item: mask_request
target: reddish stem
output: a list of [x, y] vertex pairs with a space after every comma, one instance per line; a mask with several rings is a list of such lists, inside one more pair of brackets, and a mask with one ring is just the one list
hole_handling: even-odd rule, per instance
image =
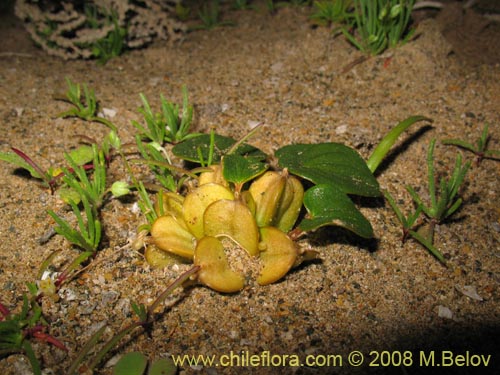
[[25, 333], [26, 336], [31, 336], [41, 341], [46, 342], [53, 345], [58, 348], [65, 351], [69, 351], [68, 350], [63, 343], [54, 337], [50, 335], [45, 332], [43, 332], [44, 327], [40, 325], [38, 325], [34, 327], [26, 330]]
[[10, 315], [10, 310], [4, 305], [0, 302], [0, 312], [2, 315], [1, 317], [0, 315], [0, 320], [1, 320], [6, 317]]

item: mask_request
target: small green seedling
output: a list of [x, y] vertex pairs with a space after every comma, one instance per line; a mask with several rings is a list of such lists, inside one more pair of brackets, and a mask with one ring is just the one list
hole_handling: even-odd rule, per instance
[[480, 164], [483, 159], [488, 159], [495, 160], [499, 161], [500, 154], [500, 150], [488, 150], [487, 148], [490, 138], [488, 134], [488, 124], [486, 123], [483, 129], [481, 136], [477, 141], [475, 145], [465, 141], [457, 139], [447, 139], [442, 141], [443, 144], [448, 145], [455, 145], [469, 151], [473, 152], [476, 156], [476, 166]]
[[73, 84], [67, 76], [66, 81], [68, 86], [68, 90], [66, 94], [66, 98], [60, 99], [73, 105], [75, 107], [59, 114], [55, 117], [60, 117], [64, 118], [71, 117], [76, 117], [88, 121], [98, 122], [107, 126], [114, 131], [117, 131], [116, 127], [113, 123], [106, 119], [97, 115], [98, 109], [98, 105], [95, 96], [94, 90], [88, 88], [86, 84], [83, 84], [83, 97], [81, 91], [80, 84]]
[[125, 41], [127, 34], [127, 29], [120, 26], [117, 12], [113, 9], [107, 9], [96, 4], [92, 3], [84, 3], [84, 10], [86, 18], [86, 24], [93, 29], [102, 29], [111, 25], [113, 25], [113, 29], [105, 36], [101, 39], [95, 42], [92, 46], [92, 53], [98, 60], [99, 64], [104, 64], [111, 58], [121, 55], [125, 46]]
[[0, 160], [2, 160], [15, 165], [18, 167], [28, 171], [33, 178], [40, 179], [46, 186], [50, 188], [52, 194], [55, 190], [56, 181], [53, 175], [49, 171], [45, 172], [32, 158], [22, 151], [13, 147], [11, 148], [14, 153], [8, 152], [0, 152]]
[[408, 31], [408, 27], [412, 10], [415, 0], [354, 0], [354, 26], [359, 36], [357, 37], [344, 27], [342, 31], [345, 37], [357, 48], [363, 52], [372, 55], [378, 55], [388, 48], [396, 47], [400, 42], [405, 43], [413, 35], [413, 30]]
[[210, 30], [218, 27], [229, 26], [233, 26], [236, 24], [232, 21], [222, 21], [220, 18], [221, 16], [219, 0], [212, 0], [209, 2], [204, 3], [198, 14], [202, 24], [189, 28], [192, 30]]
[[254, 8], [254, 6], [250, 5], [251, 1], [247, 0], [234, 0], [233, 5], [233, 9], [238, 10], [246, 10]]
[[[466, 174], [470, 166], [470, 162], [462, 163], [462, 159], [459, 153], [457, 157], [452, 175], [449, 179], [443, 178], [439, 179], [439, 192], [436, 188], [436, 180], [433, 162], [434, 157], [435, 139], [430, 142], [427, 158], [428, 176], [428, 184], [430, 200], [430, 206], [425, 205], [423, 201], [413, 188], [408, 185], [407, 189], [416, 205], [417, 205], [415, 212], [405, 217], [397, 206], [393, 197], [386, 191], [385, 196], [399, 219], [403, 226], [403, 240], [409, 234], [427, 248], [436, 258], [445, 263], [444, 258], [440, 251], [434, 247], [434, 230], [436, 225], [446, 220], [458, 210], [462, 203], [462, 199], [456, 196], [464, 180]], [[416, 225], [416, 221], [422, 211], [424, 213], [428, 221], [416, 231], [412, 230]]]
[[[28, 171], [33, 178], [39, 179], [54, 193], [59, 179], [64, 175], [60, 168], [50, 168], [46, 171], [28, 155], [19, 149], [13, 147], [11, 148], [14, 153], [6, 152], [0, 152], [0, 160], [8, 162]], [[92, 147], [84, 145], [70, 152], [69, 154], [76, 164], [90, 170], [91, 166], [87, 164], [93, 160]]]
[[[72, 244], [85, 251], [79, 255], [75, 259], [59, 277], [57, 281], [58, 286], [65, 281], [71, 272], [75, 271], [81, 264], [94, 255], [98, 248], [102, 237], [102, 226], [100, 218], [100, 210], [107, 196], [111, 193], [115, 198], [130, 193], [130, 188], [126, 183], [119, 181], [114, 182], [111, 187], [106, 188], [106, 160], [102, 150], [98, 150], [97, 146], [93, 144], [93, 153], [92, 176], [88, 177], [86, 168], [79, 166], [67, 153], [66, 158], [72, 170], [63, 168], [63, 182], [69, 187], [72, 194], [62, 196], [70, 206], [77, 221], [77, 228], [73, 228], [69, 221], [49, 209], [48, 213], [57, 224], [55, 231], [64, 237]], [[83, 209], [79, 208], [81, 203]]]
[[168, 101], [162, 96], [160, 96], [161, 104], [161, 112], [157, 113], [153, 112], [149, 103], [144, 95], [140, 94], [141, 100], [144, 106], [138, 110], [142, 114], [147, 126], [144, 126], [136, 121], [132, 121], [132, 125], [138, 129], [141, 137], [162, 146], [166, 143], [178, 143], [190, 138], [197, 136], [197, 133], [191, 133], [190, 128], [192, 123], [193, 111], [193, 106], [189, 104], [187, 89], [183, 86], [183, 104], [181, 112], [178, 105]]
[[402, 243], [404, 243], [409, 236], [410, 236], [426, 247], [429, 252], [438, 259], [441, 263], [445, 264], [445, 259], [443, 255], [429, 240], [419, 233], [414, 230], [419, 224], [417, 221], [420, 217], [423, 210], [421, 206], [417, 206], [414, 212], [406, 216], [402, 212], [398, 206], [395, 200], [392, 196], [388, 191], [384, 190], [383, 192], [384, 196], [390, 205], [403, 227]]
[[379, 143], [367, 161], [367, 165], [371, 172], [374, 173], [400, 135], [406, 130], [413, 124], [417, 122], [422, 121], [432, 122], [432, 120], [426, 117], [422, 116], [411, 116], [406, 119], [402, 121], [398, 124], [392, 129], [387, 134]]
[[37, 290], [35, 285], [30, 284], [28, 285], [32, 298], [29, 298], [25, 293], [23, 296], [23, 305], [20, 313], [14, 314], [4, 305], [0, 302], [0, 359], [13, 354], [23, 353], [28, 358], [34, 374], [38, 375], [42, 374], [41, 366], [35, 354], [30, 340], [34, 338], [40, 341], [48, 343], [62, 350], [67, 351], [67, 349], [63, 343], [46, 332], [47, 327], [47, 323], [43, 317], [41, 307], [36, 300]]
[[104, 64], [108, 62], [112, 58], [120, 56], [122, 54], [125, 47], [125, 41], [127, 34], [127, 29], [119, 26], [117, 18], [113, 18], [112, 23], [113, 21], [114, 26], [113, 30], [110, 31], [107, 36], [95, 42], [93, 46], [92, 51], [93, 55], [97, 58], [100, 64]]
[[321, 0], [317, 1], [314, 1], [313, 5], [314, 9], [314, 13], [310, 17], [314, 24], [331, 27], [334, 24], [351, 24], [353, 20], [353, 15], [349, 10], [352, 4], [352, 0]]
[[[79, 254], [61, 274], [56, 282], [57, 285], [61, 285], [69, 276], [73, 272], [82, 264], [94, 255], [100, 243], [102, 235], [102, 227], [99, 215], [99, 207], [102, 201], [105, 190], [105, 183], [106, 179], [105, 164], [103, 153], [98, 151], [96, 146], [94, 146], [94, 173], [90, 180], [85, 169], [75, 164], [71, 157], [66, 155], [67, 160], [72, 167], [73, 173], [64, 168], [64, 175], [63, 180], [76, 194], [76, 201], [72, 197], [68, 195], [68, 202], [77, 221], [77, 228], [74, 228], [66, 218], [60, 216], [50, 209], [48, 213], [57, 224], [55, 231], [64, 237], [72, 244], [84, 250], [83, 253]], [[82, 211], [78, 205], [80, 202], [84, 206]]]
[[[146, 331], [154, 321], [156, 311], [168, 296], [177, 288], [181, 286], [191, 277], [199, 271], [199, 267], [194, 266], [179, 276], [148, 306], [141, 304], [132, 303], [132, 309], [137, 316], [138, 320], [134, 321], [123, 328], [108, 340], [95, 352], [96, 348], [104, 334], [106, 329], [106, 324], [94, 333], [84, 347], [82, 347], [73, 360], [67, 374], [81, 373], [85, 367], [85, 371], [92, 372], [103, 360], [116, 345], [125, 337], [137, 329], [141, 328]], [[114, 374], [118, 375], [127, 374], [141, 375], [145, 372], [134, 372], [142, 369], [143, 357], [135, 356], [128, 357], [126, 355], [123, 363], [121, 360], [115, 369]], [[176, 366], [169, 361], [165, 362], [160, 362], [156, 361], [149, 369], [148, 375], [165, 374], [173, 374], [176, 372], [171, 369]], [[96, 352], [85, 365], [82, 364], [90, 354]], [[128, 364], [132, 367], [129, 373], [123, 364]], [[135, 359], [141, 363], [132, 363], [128, 361], [134, 362]], [[170, 372], [161, 372], [166, 370]]]

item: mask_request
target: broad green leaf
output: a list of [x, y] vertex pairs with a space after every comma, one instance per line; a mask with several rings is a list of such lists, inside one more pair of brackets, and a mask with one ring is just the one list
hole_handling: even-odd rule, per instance
[[89, 163], [93, 161], [94, 157], [93, 147], [89, 145], [83, 145], [69, 152], [69, 156], [70, 156], [72, 160], [74, 160], [77, 165], [84, 165]]
[[173, 375], [177, 373], [177, 368], [172, 359], [170, 358], [162, 358], [152, 363], [149, 369], [148, 374], [149, 375]]
[[223, 176], [226, 181], [236, 183], [244, 183], [255, 178], [266, 170], [268, 166], [260, 161], [252, 158], [248, 158], [237, 154], [230, 154], [223, 157]]
[[32, 177], [37, 178], [43, 178], [35, 169], [20, 156], [14, 153], [6, 152], [0, 152], [0, 160], [2, 160], [15, 165], [28, 171]]
[[307, 190], [304, 196], [304, 203], [309, 215], [299, 224], [299, 228], [305, 231], [311, 231], [323, 226], [341, 226], [353, 232], [362, 237], [367, 238], [373, 237], [373, 230], [369, 221], [365, 218], [346, 194], [334, 186], [321, 184], [323, 185], [317, 185]]
[[300, 144], [285, 146], [276, 151], [280, 166], [288, 169], [290, 173], [297, 175], [311, 181], [316, 184], [327, 184], [335, 187], [345, 193], [366, 196], [381, 196], [378, 183], [368, 168], [366, 163], [356, 151], [342, 144], [336, 143], [323, 143], [321, 144]]
[[122, 356], [115, 366], [113, 370], [113, 375], [143, 375], [146, 369], [148, 360], [145, 355], [139, 352], [131, 352]]
[[[200, 161], [199, 155], [200, 151], [205, 162], [209, 159], [210, 147], [210, 134], [202, 134], [202, 135], [189, 139], [173, 147], [172, 151], [176, 156], [186, 160], [199, 163]], [[215, 163], [221, 160], [221, 156], [225, 155], [236, 142], [233, 138], [227, 137], [215, 134], [214, 137], [215, 142], [212, 162]], [[266, 159], [266, 154], [260, 150], [250, 145], [243, 143], [232, 153], [244, 156], [249, 159], [260, 161]]]
[[58, 194], [61, 199], [66, 203], [69, 204], [69, 202], [72, 202], [78, 205], [81, 201], [81, 197], [79, 193], [75, 190], [71, 188], [63, 187], [58, 189]]

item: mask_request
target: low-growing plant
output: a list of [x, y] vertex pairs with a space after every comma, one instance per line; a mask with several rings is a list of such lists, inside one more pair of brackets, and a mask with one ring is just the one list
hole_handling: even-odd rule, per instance
[[107, 36], [95, 42], [92, 48], [92, 53], [98, 60], [99, 64], [104, 64], [108, 62], [112, 58], [120, 56], [123, 52], [126, 45], [125, 41], [127, 34], [127, 30], [119, 25], [116, 16], [113, 20], [114, 28], [109, 32]]
[[[10, 147], [13, 152], [0, 152], [0, 160], [3, 160], [29, 172], [32, 177], [41, 180], [45, 186], [49, 188], [53, 194], [56, 189], [58, 184], [64, 174], [62, 169], [59, 167], [49, 167], [46, 171], [28, 155], [22, 151], [14, 147]], [[93, 157], [92, 146], [84, 145], [77, 148], [68, 153], [69, 157], [74, 161], [76, 165], [81, 166], [85, 169], [90, 169], [93, 167], [87, 164], [92, 161]], [[71, 167], [69, 170], [72, 171]]]
[[[149, 306], [132, 302], [132, 309], [139, 319], [127, 325], [100, 346], [99, 350], [95, 350], [105, 332], [106, 325], [104, 325], [92, 335], [86, 344], [81, 349], [73, 360], [67, 374], [73, 374], [80, 373], [80, 367], [90, 372], [97, 368], [110, 351], [114, 348], [127, 336], [139, 329], [147, 330], [153, 323], [155, 319], [154, 313], [169, 295], [177, 288], [181, 286], [194, 274], [200, 270], [195, 266], [184, 272], [173, 281], [167, 287]], [[144, 359], [143, 355], [124, 355], [117, 364], [114, 370], [114, 374], [119, 375], [125, 374], [136, 375], [143, 375], [145, 369], [141, 365]], [[154, 362], [149, 370], [148, 375], [165, 374], [176, 374], [176, 368], [172, 361], [168, 360]], [[96, 353], [93, 356], [87, 359], [92, 351]], [[126, 365], [133, 366], [127, 369]], [[139, 364], [134, 362], [139, 360]]]
[[213, 29], [217, 27], [229, 26], [233, 26], [236, 24], [232, 21], [225, 21], [221, 20], [221, 14], [219, 0], [212, 0], [209, 2], [204, 3], [198, 13], [199, 17], [201, 21], [201, 24], [190, 28], [192, 30], [208, 30]]
[[426, 247], [429, 252], [438, 259], [441, 263], [446, 264], [445, 259], [442, 253], [436, 248], [432, 242], [416, 231], [416, 228], [420, 225], [419, 221], [422, 211], [422, 207], [418, 206], [413, 212], [405, 216], [399, 207], [394, 198], [387, 190], [383, 191], [384, 196], [395, 213], [403, 228], [402, 243], [406, 242], [408, 236], [410, 236]]
[[113, 9], [107, 9], [96, 4], [92, 3], [84, 3], [84, 12], [86, 17], [86, 21], [89, 26], [94, 29], [100, 29], [104, 27], [108, 27], [112, 25], [114, 27], [101, 39], [96, 41], [91, 47], [93, 56], [98, 59], [99, 64], [104, 64], [112, 58], [121, 55], [126, 45], [125, 41], [127, 36], [127, 29], [120, 26], [117, 12]]
[[353, 15], [350, 11], [352, 4], [352, 0], [320, 0], [314, 1], [313, 5], [314, 11], [310, 18], [315, 24], [323, 26], [331, 26], [334, 24], [350, 24], [353, 19]]
[[35, 285], [29, 284], [30, 297], [24, 293], [23, 298], [23, 304], [20, 312], [17, 314], [12, 313], [6, 306], [0, 303], [0, 359], [10, 355], [22, 353], [27, 357], [30, 363], [32, 370], [35, 375], [42, 375], [41, 367], [39, 362], [32, 347], [31, 340], [35, 339], [39, 341], [48, 343], [62, 350], [67, 351], [67, 349], [63, 343], [48, 333], [47, 332], [48, 325], [42, 314], [42, 308], [36, 299], [37, 293], [37, 289]]
[[458, 196], [459, 190], [464, 180], [466, 174], [470, 166], [469, 160], [463, 164], [461, 154], [457, 154], [457, 156], [452, 174], [449, 178], [441, 177], [439, 180], [439, 189], [435, 188], [437, 180], [435, 175], [434, 164], [434, 150], [436, 141], [434, 138], [430, 143], [427, 157], [428, 179], [428, 185], [430, 200], [428, 207], [416, 192], [411, 186], [406, 187], [408, 191], [417, 205], [421, 207], [423, 212], [429, 220], [429, 225], [428, 230], [425, 236], [431, 243], [433, 242], [434, 226], [442, 222], [447, 219], [456, 212], [462, 203], [462, 199]]
[[98, 116], [98, 104], [96, 99], [94, 90], [88, 88], [86, 84], [83, 84], [83, 94], [81, 90], [80, 84], [74, 84], [70, 79], [66, 77], [66, 81], [68, 86], [68, 90], [66, 93], [66, 98], [57, 98], [73, 105], [74, 108], [59, 114], [55, 117], [60, 117], [64, 118], [71, 117], [76, 117], [86, 121], [98, 122], [107, 126], [112, 130], [116, 132], [116, 128], [114, 124], [105, 118]]
[[[415, 211], [407, 216], [402, 213], [391, 194], [387, 191], [383, 192], [386, 198], [399, 220], [403, 226], [403, 242], [409, 235], [425, 246], [438, 260], [445, 264], [445, 259], [441, 252], [434, 245], [434, 233], [436, 225], [443, 222], [448, 219], [459, 209], [462, 204], [462, 200], [458, 195], [460, 189], [464, 181], [465, 176], [470, 166], [470, 162], [462, 163], [462, 159], [460, 154], [457, 155], [453, 172], [449, 178], [442, 177], [439, 181], [439, 189], [436, 188], [436, 179], [434, 167], [434, 151], [436, 139], [433, 139], [429, 146], [427, 157], [428, 179], [428, 187], [430, 200], [429, 205], [425, 204], [422, 199], [410, 185], [406, 187], [416, 205]], [[421, 213], [425, 215], [426, 221], [422, 226], [417, 221]]]
[[344, 27], [342, 31], [346, 38], [357, 48], [363, 52], [372, 55], [378, 55], [388, 48], [396, 47], [400, 43], [407, 42], [413, 33], [413, 30], [408, 30], [411, 14], [415, 0], [353, 0], [354, 4], [354, 26], [357, 36]]
[[[350, 194], [376, 198], [381, 195], [377, 181], [372, 175], [399, 135], [413, 123], [427, 119], [421, 116], [414, 116], [402, 122], [383, 139], [366, 163], [355, 150], [339, 143], [299, 144], [284, 146], [276, 151], [277, 165], [273, 168], [267, 163], [268, 157], [263, 152], [248, 144], [215, 134], [206, 134], [190, 139], [175, 146], [172, 151], [178, 158], [201, 164], [195, 186], [184, 195], [172, 192], [161, 195], [161, 204], [155, 207], [157, 217], [151, 225], [151, 242], [146, 248], [146, 260], [158, 266], [171, 262], [171, 258], [163, 256], [165, 252], [184, 258], [200, 267], [198, 278], [200, 282], [218, 291], [229, 293], [241, 290], [244, 286], [244, 275], [232, 269], [225, 253], [234, 246], [244, 249], [250, 258], [260, 264], [261, 271], [256, 280], [259, 285], [266, 285], [277, 281], [287, 274], [292, 267], [309, 255], [298, 247], [295, 240], [309, 232], [324, 226], [334, 225], [343, 227], [362, 237], [369, 238], [373, 236], [373, 230], [369, 222], [350, 199]], [[303, 206], [306, 212], [301, 216]]]
[[488, 124], [486, 123], [483, 129], [481, 136], [477, 140], [475, 145], [469, 142], [463, 140], [457, 139], [450, 139], [442, 140], [441, 142], [446, 145], [454, 145], [474, 153], [476, 157], [475, 165], [479, 165], [483, 159], [500, 160], [500, 150], [491, 150], [487, 149], [490, 138], [488, 131]]
[[236, 10], [245, 10], [253, 8], [253, 7], [250, 0], [234, 0], [233, 4], [233, 8]]
[[[363, 238], [372, 238], [373, 227], [350, 197], [357, 196], [376, 198], [381, 196], [380, 186], [373, 175], [402, 132], [417, 121], [429, 120], [422, 116], [413, 116], [403, 121], [388, 132], [366, 162], [354, 149], [338, 143], [294, 144], [280, 147], [272, 157], [246, 142], [260, 127], [256, 128], [240, 141], [216, 134], [195, 134], [191, 132], [192, 108], [187, 101], [187, 91], [183, 88], [183, 109], [161, 98], [161, 113], [154, 113], [145, 97], [141, 96], [143, 106], [140, 111], [146, 124], [132, 123], [138, 131], [136, 138], [137, 154], [143, 158], [132, 162], [145, 164], [152, 168], [156, 184], [146, 183], [133, 175], [123, 154], [115, 125], [97, 115], [97, 102], [93, 91], [84, 86], [84, 98], [80, 91], [80, 86], [67, 79], [69, 90], [67, 96], [74, 108], [61, 114], [61, 117], [75, 116], [87, 121], [96, 121], [113, 129], [99, 148], [93, 141], [91, 161], [81, 166], [70, 156], [66, 156], [68, 167], [61, 169], [61, 183], [76, 194], [76, 198], [66, 197], [78, 226], [74, 228], [69, 220], [49, 211], [57, 225], [56, 231], [83, 250], [61, 273], [51, 289], [56, 289], [97, 253], [102, 236], [100, 211], [110, 195], [117, 196], [136, 190], [139, 197], [138, 204], [147, 221], [138, 227], [138, 239], [133, 246], [136, 250], [143, 247], [145, 257], [153, 266], [162, 266], [170, 262], [191, 262], [194, 266], [176, 281], [149, 306], [133, 304], [132, 308], [140, 319], [123, 329], [101, 347], [84, 367], [91, 370], [97, 367], [115, 345], [134, 330], [151, 324], [153, 312], [171, 291], [185, 280], [195, 278], [202, 284], [217, 291], [231, 293], [241, 290], [250, 278], [246, 269], [235, 270], [228, 258], [228, 252], [234, 252], [260, 268], [254, 279], [258, 285], [267, 285], [280, 280], [295, 266], [315, 255], [312, 251], [302, 249], [296, 240], [324, 226], [340, 226]], [[107, 157], [113, 148], [118, 151], [133, 182], [132, 186], [119, 180], [111, 185], [106, 178]], [[105, 333], [102, 327], [75, 357], [69, 373], [75, 373]], [[41, 174], [26, 158], [21, 157], [26, 169]], [[123, 358], [124, 363], [135, 358], [142, 363], [144, 358], [132, 356]], [[406, 226], [411, 227], [415, 221], [412, 216], [406, 220]], [[452, 201], [456, 194], [452, 188], [449, 197]], [[186, 163], [173, 163], [174, 157]], [[52, 256], [44, 262], [45, 267], [51, 262]], [[444, 217], [452, 214], [450, 206]]]
[[132, 125], [138, 129], [140, 137], [162, 146], [166, 143], [178, 143], [190, 138], [199, 135], [190, 131], [193, 114], [193, 106], [189, 104], [187, 89], [184, 85], [182, 89], [183, 95], [183, 100], [182, 111], [178, 105], [168, 101], [161, 94], [160, 99], [161, 112], [153, 112], [149, 103], [144, 95], [140, 94], [141, 100], [144, 106], [138, 110], [143, 116], [146, 126], [143, 125], [136, 121], [132, 121]]

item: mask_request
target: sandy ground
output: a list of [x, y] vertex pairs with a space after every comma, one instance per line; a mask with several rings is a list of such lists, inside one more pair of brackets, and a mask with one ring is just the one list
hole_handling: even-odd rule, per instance
[[[182, 85], [186, 85], [195, 108], [195, 131], [207, 131], [214, 127], [218, 133], [239, 138], [257, 121], [267, 124], [250, 142], [268, 152], [293, 142], [343, 142], [367, 157], [384, 134], [397, 123], [411, 115], [424, 115], [433, 119], [432, 127], [416, 123], [377, 176], [381, 186], [391, 192], [408, 211], [412, 204], [404, 186], [411, 185], [425, 196], [427, 176], [425, 157], [430, 139], [461, 138], [475, 142], [485, 123], [490, 123], [491, 149], [500, 149], [500, 24], [485, 23], [478, 13], [463, 13], [451, 8], [419, 23], [415, 40], [346, 70], [343, 69], [362, 55], [342, 38], [333, 38], [327, 28], [310, 28], [307, 9], [285, 8], [272, 16], [261, 10], [228, 13], [238, 26], [190, 33], [182, 44], [170, 48], [160, 42], [144, 50], [132, 51], [101, 67], [92, 61], [61, 61], [35, 48], [18, 23], [4, 16], [0, 50], [0, 148], [5, 152], [12, 146], [22, 149], [46, 167], [63, 163], [63, 152], [78, 146], [78, 135], [84, 134], [99, 139], [107, 133], [103, 125], [54, 117], [69, 106], [52, 98], [66, 90], [65, 76], [94, 88], [102, 106], [116, 110], [115, 123], [124, 142], [133, 140], [132, 120], [139, 120], [140, 93], [144, 93], [156, 107], [160, 94], [180, 104]], [[171, 354], [206, 355], [250, 354], [297, 355], [302, 361], [309, 355], [340, 355], [332, 366], [266, 367], [180, 366], [180, 372], [190, 374], [282, 373], [287, 374], [374, 373], [423, 374], [433, 370], [420, 361], [434, 354], [438, 364], [444, 350], [456, 355], [493, 355], [487, 367], [480, 367], [481, 373], [494, 373], [498, 366], [500, 245], [499, 162], [488, 160], [470, 170], [462, 194], [465, 204], [452, 220], [437, 227], [436, 245], [447, 257], [450, 268], [445, 268], [413, 240], [401, 245], [401, 228], [389, 206], [380, 200], [358, 202], [374, 227], [376, 239], [365, 242], [337, 228], [321, 230], [300, 242], [321, 253], [319, 260], [301, 265], [279, 283], [261, 288], [252, 284], [236, 295], [223, 295], [201, 286], [176, 291], [159, 311], [149, 336], [140, 333], [113, 354], [139, 350], [153, 359]], [[126, 247], [142, 220], [130, 200], [111, 200], [102, 211], [106, 237], [92, 267], [62, 289], [60, 300], [42, 299], [43, 307], [52, 334], [67, 344], [69, 354], [44, 344], [35, 346], [47, 373], [64, 374], [75, 354], [102, 323], [108, 323], [107, 336], [133, 319], [129, 301], [150, 303], [187, 265], [158, 270], [150, 269], [140, 254]], [[64, 214], [65, 208], [59, 198], [4, 161], [0, 165], [0, 299], [8, 308], [19, 309], [26, 282], [34, 281], [42, 261], [57, 249], [61, 251], [54, 261], [54, 269], [60, 269], [79, 252], [57, 235], [44, 244], [39, 241], [54, 225], [46, 213], [48, 208]], [[437, 171], [443, 175], [451, 171], [458, 149], [438, 143], [435, 154]], [[11, 356], [0, 361], [1, 374], [30, 374], [29, 365], [23, 356]], [[376, 353], [383, 351], [409, 357], [415, 366], [383, 367]], [[348, 353], [358, 350], [365, 354], [365, 365], [353, 368], [348, 362]], [[471, 362], [467, 366], [442, 368], [442, 373], [477, 373]], [[110, 176], [124, 176], [119, 161], [111, 164]], [[367, 367], [371, 361], [381, 367]]]

